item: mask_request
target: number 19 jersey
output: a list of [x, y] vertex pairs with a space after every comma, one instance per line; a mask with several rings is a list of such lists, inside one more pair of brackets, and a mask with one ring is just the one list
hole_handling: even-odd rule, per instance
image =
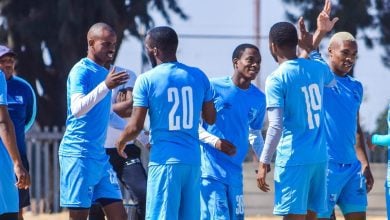
[[181, 163], [195, 165], [200, 165], [200, 152], [198, 136], [198, 131], [199, 121], [203, 103], [212, 100], [213, 92], [208, 79], [206, 75], [198, 68], [190, 67], [178, 62], [162, 63], [149, 71], [139, 76], [135, 84], [133, 92], [133, 107], [145, 107], [149, 109], [151, 142], [150, 165]]
[[328, 67], [321, 62], [305, 59], [287, 60], [279, 66], [267, 79], [265, 87], [267, 108], [282, 108], [284, 113], [283, 118], [283, 127], [282, 136], [277, 148], [276, 166], [284, 166], [310, 164], [327, 161], [327, 153], [324, 134], [323, 121], [322, 99], [324, 86], [330, 83], [334, 78]]

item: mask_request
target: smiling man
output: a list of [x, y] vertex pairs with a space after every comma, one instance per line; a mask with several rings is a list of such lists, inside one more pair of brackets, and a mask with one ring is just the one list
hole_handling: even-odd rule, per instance
[[115, 173], [108, 160], [108, 156], [105, 151], [104, 145], [111, 106], [111, 89], [125, 83], [128, 79], [128, 74], [124, 71], [115, 73], [115, 68], [110, 71], [105, 67], [107, 63], [112, 62], [116, 47], [117, 36], [112, 27], [104, 23], [96, 23], [89, 29], [87, 37], [88, 43], [88, 55], [75, 64], [69, 74], [67, 84], [67, 101], [68, 105], [67, 112], [66, 130], [59, 149], [60, 171], [60, 205], [69, 209], [69, 219], [86, 219], [92, 202], [97, 202], [102, 205], [108, 219], [126, 219], [126, 214], [122, 202], [121, 194]]

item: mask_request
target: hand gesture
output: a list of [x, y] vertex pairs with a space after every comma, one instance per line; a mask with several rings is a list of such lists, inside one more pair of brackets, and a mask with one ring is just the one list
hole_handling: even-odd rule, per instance
[[28, 189], [31, 184], [29, 173], [27, 171], [22, 165], [14, 165], [14, 171], [17, 178], [16, 186], [20, 189]]
[[261, 162], [259, 164], [257, 176], [257, 187], [264, 192], [266, 192], [270, 191], [270, 187], [269, 186], [266, 182], [266, 177], [267, 173], [270, 168], [269, 164], [265, 164]]
[[330, 21], [331, 5], [331, 0], [326, 0], [325, 3], [324, 7], [320, 14], [318, 15], [317, 20], [317, 31], [318, 31], [322, 33], [326, 33], [330, 32], [333, 28], [335, 24], [339, 19], [340, 18], [336, 17], [331, 20]]
[[228, 141], [224, 139], [219, 139], [216, 143], [215, 145], [216, 149], [217, 149], [230, 156], [232, 156], [236, 154], [236, 148], [233, 144]]
[[307, 53], [309, 53], [314, 49], [313, 44], [313, 35], [309, 33], [306, 29], [303, 17], [300, 17], [298, 21], [298, 26], [299, 34], [298, 43], [299, 47], [305, 51]]
[[124, 70], [119, 72], [116, 72], [116, 68], [114, 67], [109, 73], [106, 78], [105, 81], [106, 84], [109, 89], [112, 89], [122, 84], [126, 83], [126, 82], [129, 78], [129, 77], [128, 73]]
[[117, 94], [115, 103], [119, 103], [127, 101], [132, 101], [133, 96], [132, 95], [132, 91], [129, 89], [122, 89], [118, 91], [118, 94]]

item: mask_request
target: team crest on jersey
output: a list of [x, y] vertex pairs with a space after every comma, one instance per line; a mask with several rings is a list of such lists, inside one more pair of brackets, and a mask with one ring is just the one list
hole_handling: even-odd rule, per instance
[[23, 104], [23, 96], [9, 96], [8, 94], [7, 99], [8, 104]]

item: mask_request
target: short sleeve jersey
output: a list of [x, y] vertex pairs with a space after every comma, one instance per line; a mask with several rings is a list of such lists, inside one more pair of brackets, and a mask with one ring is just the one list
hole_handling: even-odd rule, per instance
[[8, 111], [15, 128], [16, 139], [20, 155], [26, 155], [25, 130], [26, 125], [31, 121], [34, 121], [34, 117], [35, 113], [34, 111], [36, 102], [34, 102], [35, 98], [34, 92], [31, 87], [30, 84], [21, 78], [16, 76], [11, 76], [11, 78], [7, 80], [7, 89], [8, 87], [7, 95]]
[[150, 119], [150, 131], [151, 141], [150, 164], [169, 164], [180, 163], [196, 165], [200, 165], [200, 152], [198, 136], [198, 129], [201, 110], [204, 102], [212, 101], [213, 92], [208, 79], [200, 69], [188, 66], [178, 62], [162, 63], [149, 71], [139, 76], [135, 84], [133, 92], [133, 107], [148, 107]]
[[266, 87], [267, 108], [280, 108], [284, 111], [283, 120], [283, 127], [282, 136], [277, 148], [276, 165], [280, 166], [301, 165], [323, 162], [327, 160], [327, 155], [325, 141], [323, 114], [322, 102], [323, 98], [323, 90], [324, 86], [332, 82], [334, 78], [328, 67], [321, 62], [305, 59], [297, 58], [299, 59], [289, 60], [284, 62], [267, 78]]
[[326, 87], [324, 90], [324, 101], [325, 123], [326, 138], [329, 158], [330, 161], [334, 161], [340, 163], [354, 163], [357, 159], [355, 148], [357, 127], [357, 119], [363, 95], [363, 88], [361, 83], [355, 79], [349, 76], [342, 77], [335, 75], [336, 85], [331, 87]]
[[249, 143], [249, 128], [259, 131], [262, 127], [266, 108], [265, 97], [264, 93], [251, 84], [249, 88], [244, 90], [236, 86], [230, 77], [225, 77], [221, 78], [216, 78], [211, 80], [211, 84], [215, 92], [214, 98], [214, 102], [217, 113], [217, 119], [215, 125], [210, 125], [203, 123], [204, 128], [210, 133], [220, 138], [225, 139], [232, 143], [237, 149], [235, 156], [229, 156], [225, 154], [206, 143], [201, 143], [202, 159], [202, 177], [214, 178], [227, 184], [233, 184], [237, 185], [242, 183], [242, 164], [248, 151]]
[[60, 145], [59, 154], [63, 156], [85, 157], [99, 159], [106, 157], [104, 145], [111, 106], [111, 91], [87, 113], [77, 118], [71, 113], [71, 96], [75, 94], [82, 94], [86, 95], [96, 88], [100, 83], [104, 81], [108, 73], [107, 69], [99, 65], [87, 58], [83, 58], [72, 68], [69, 74], [67, 82], [67, 111], [66, 130]]
[[[4, 145], [2, 141], [0, 141], [0, 165], [2, 174], [0, 176], [0, 215], [5, 213], [18, 212], [19, 207], [18, 206], [19, 201], [16, 186], [12, 183], [16, 183], [16, 178], [14, 174], [13, 163], [7, 150]], [[1, 70], [0, 73], [0, 105], [5, 106], [7, 105], [7, 86], [4, 74]]]

